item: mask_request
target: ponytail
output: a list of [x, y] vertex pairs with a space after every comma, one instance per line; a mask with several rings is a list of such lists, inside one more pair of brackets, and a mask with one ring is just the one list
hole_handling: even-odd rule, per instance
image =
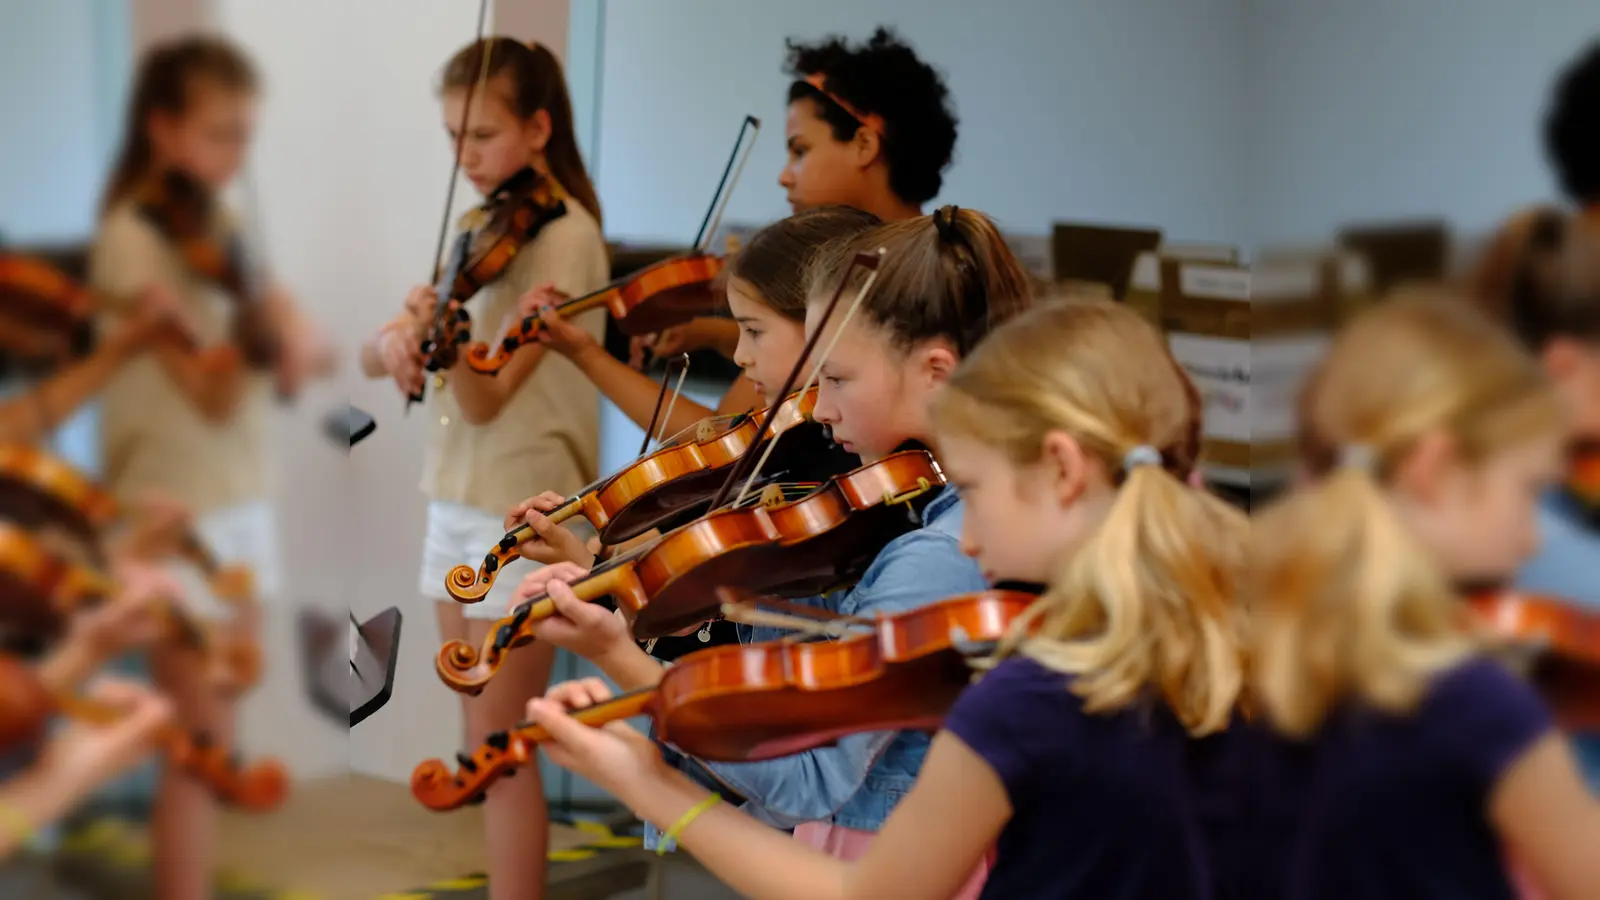
[[1472, 648], [1461, 628], [1457, 600], [1447, 578], [1392, 508], [1372, 474], [1357, 465], [1343, 465], [1318, 483], [1288, 496], [1256, 517], [1251, 534], [1253, 582], [1248, 590], [1256, 614], [1252, 693], [1277, 730], [1297, 738], [1311, 735], [1340, 700], [1356, 696], [1376, 708], [1398, 714], [1413, 709], [1433, 675], [1461, 660]]
[[1432, 436], [1446, 437], [1463, 463], [1478, 464], [1511, 445], [1561, 427], [1562, 409], [1538, 365], [1511, 337], [1461, 298], [1424, 295], [1388, 299], [1348, 323], [1306, 384], [1300, 400], [1299, 444], [1307, 472], [1317, 481], [1290, 494], [1255, 517], [1251, 539], [1251, 581], [1246, 595], [1252, 610], [1251, 691], [1277, 730], [1299, 737], [1311, 734], [1341, 702], [1354, 701], [1399, 715], [1415, 707], [1433, 676], [1457, 663], [1476, 649], [1447, 571], [1388, 499], [1386, 481], [1421, 441]]
[[1102, 300], [1038, 307], [1002, 325], [964, 361], [934, 404], [938, 434], [980, 437], [1021, 466], [1038, 462], [1049, 434], [1066, 433], [1111, 476], [1118, 492], [1107, 517], [1083, 545], [1062, 562], [1049, 588], [1029, 614], [1032, 629], [1005, 647], [1074, 677], [1073, 686], [1089, 711], [1115, 711], [1157, 694], [1191, 733], [1202, 736], [1227, 727], [1244, 682], [1237, 596], [1246, 556], [1248, 523], [1244, 513], [1186, 482], [1199, 459], [1201, 399], [1155, 328], [1128, 307]]

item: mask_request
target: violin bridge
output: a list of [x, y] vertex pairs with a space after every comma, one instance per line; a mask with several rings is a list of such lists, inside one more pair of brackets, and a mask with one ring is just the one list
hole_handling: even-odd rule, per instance
[[770, 509], [781, 505], [785, 502], [785, 498], [782, 485], [778, 483], [770, 483], [761, 488], [760, 503], [762, 507]]
[[888, 506], [907, 504], [919, 497], [929, 492], [932, 488], [931, 482], [926, 477], [918, 477], [917, 486], [898, 494], [886, 492], [884, 496], [884, 503]]

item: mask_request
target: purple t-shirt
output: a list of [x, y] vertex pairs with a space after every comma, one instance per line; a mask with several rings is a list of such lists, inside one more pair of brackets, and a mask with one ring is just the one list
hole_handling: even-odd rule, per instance
[[1084, 712], [1081, 699], [1068, 690], [1069, 677], [1049, 670], [1028, 659], [1015, 656], [1004, 661], [961, 695], [942, 725], [993, 767], [1005, 788], [1014, 813], [998, 839], [996, 861], [981, 896], [987, 900], [1063, 900], [1068, 897], [1107, 900], [1199, 900], [1210, 897], [1204, 851], [1188, 804], [1186, 760], [1196, 745], [1167, 710], [1151, 706], [1101, 716]]
[[1491, 792], [1508, 767], [1554, 726], [1546, 706], [1529, 685], [1495, 661], [1478, 657], [1440, 676], [1413, 715], [1401, 717], [1348, 709], [1329, 720], [1310, 747], [1282, 744], [1275, 776], [1291, 775], [1281, 786], [1280, 804], [1297, 804], [1301, 829], [1279, 851], [1289, 862], [1287, 897], [1299, 900], [1515, 900], [1517, 895], [1507, 878], [1502, 847], [1486, 816]]

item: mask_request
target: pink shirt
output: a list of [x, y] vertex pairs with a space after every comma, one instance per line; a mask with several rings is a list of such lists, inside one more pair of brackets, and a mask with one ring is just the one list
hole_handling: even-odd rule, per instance
[[[800, 824], [794, 831], [794, 838], [835, 858], [847, 861], [855, 861], [861, 858], [874, 837], [874, 833], [818, 822]], [[977, 900], [994, 861], [994, 852], [991, 848], [966, 884], [951, 900]]]

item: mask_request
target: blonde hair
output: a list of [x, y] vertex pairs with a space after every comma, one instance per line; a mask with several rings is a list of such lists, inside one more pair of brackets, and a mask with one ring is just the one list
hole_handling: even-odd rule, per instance
[[[997, 328], [959, 368], [934, 404], [938, 432], [979, 437], [1021, 466], [1039, 461], [1047, 433], [1066, 432], [1119, 483], [1117, 498], [1105, 521], [1082, 547], [1061, 563], [1058, 575], [1030, 613], [1031, 635], [1010, 647], [1055, 670], [1076, 676], [1072, 684], [1090, 712], [1120, 710], [1154, 690], [1193, 735], [1207, 734], [1226, 728], [1243, 684], [1236, 592], [1248, 528], [1244, 513], [1185, 483], [1199, 456], [1202, 400], [1154, 327], [1130, 308], [1104, 300], [1041, 305]], [[1124, 465], [1131, 452], [1146, 448], [1159, 453], [1159, 464]]]
[[1250, 603], [1255, 615], [1251, 690], [1277, 729], [1292, 736], [1309, 736], [1341, 701], [1358, 700], [1397, 715], [1413, 709], [1433, 676], [1476, 651], [1450, 578], [1400, 519], [1380, 485], [1422, 438], [1444, 432], [1467, 462], [1478, 462], [1523, 439], [1560, 425], [1560, 408], [1540, 369], [1510, 336], [1463, 300], [1430, 293], [1391, 299], [1361, 314], [1340, 334], [1302, 393], [1299, 437], [1306, 470], [1318, 481], [1278, 502], [1253, 519]]

